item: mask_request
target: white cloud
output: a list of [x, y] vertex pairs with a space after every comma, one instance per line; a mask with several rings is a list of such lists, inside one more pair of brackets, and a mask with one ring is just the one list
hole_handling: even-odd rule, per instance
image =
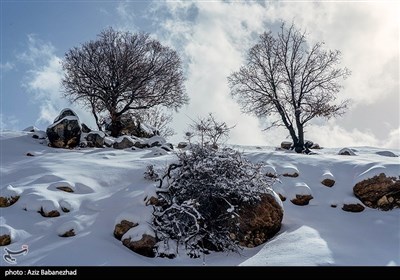
[[18, 119], [13, 115], [5, 116], [4, 114], [0, 113], [0, 131], [11, 130], [17, 130], [18, 123]]
[[3, 72], [13, 70], [15, 68], [15, 64], [10, 62], [5, 62], [7, 63], [0, 63], [0, 70]]
[[63, 76], [63, 72], [61, 64], [61, 58], [56, 55], [54, 46], [51, 43], [42, 41], [31, 35], [28, 38], [28, 49], [18, 57], [19, 59], [28, 63], [31, 67], [24, 79], [23, 85], [26, 90], [33, 94], [33, 98], [35, 102], [40, 108], [39, 116], [35, 124], [38, 125], [42, 124], [45, 125], [51, 124], [59, 112], [64, 108], [69, 107], [76, 111], [82, 121], [83, 121], [90, 125], [93, 125], [93, 119], [91, 115], [80, 107], [69, 103], [62, 95], [61, 81]]
[[[174, 125], [178, 133], [184, 130], [191, 118], [214, 111], [216, 116], [230, 124], [238, 124], [231, 134], [231, 142], [256, 145], [269, 144], [277, 145], [287, 134], [285, 130], [277, 129], [263, 133], [257, 119], [241, 114], [238, 106], [230, 97], [226, 77], [233, 71], [237, 71], [248, 48], [255, 43], [256, 36], [264, 31], [268, 27], [275, 28], [279, 18], [294, 23], [301, 29], [307, 29], [310, 41], [325, 41], [328, 49], [340, 49], [343, 54], [343, 66], [349, 67], [353, 73], [351, 77], [345, 81], [342, 97], [351, 98], [354, 106], [370, 105], [385, 96], [388, 102], [396, 97], [399, 91], [399, 28], [398, 3], [392, 2], [384, 4], [375, 3], [317, 2], [285, 2], [169, 1], [161, 2], [157, 1], [152, 14], [160, 26], [156, 37], [177, 49], [187, 63], [188, 77], [186, 84], [190, 99], [190, 104], [176, 115]], [[359, 130], [357, 123], [349, 124], [345, 127], [341, 126], [339, 120], [324, 125], [309, 128], [307, 137], [326, 146], [361, 145], [386, 145], [377, 138], [376, 128]], [[371, 111], [367, 113], [360, 110], [366, 116], [356, 118], [365, 121], [374, 117]], [[387, 120], [390, 127], [398, 127], [396, 120]], [[322, 130], [331, 136], [323, 138], [318, 132]], [[178, 134], [176, 139], [181, 138], [182, 134]], [[161, 18], [160, 14], [169, 16]], [[389, 140], [392, 135], [386, 135]]]

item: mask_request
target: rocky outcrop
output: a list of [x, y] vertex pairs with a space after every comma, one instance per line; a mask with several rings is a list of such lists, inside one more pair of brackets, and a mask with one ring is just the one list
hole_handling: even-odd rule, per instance
[[50, 143], [50, 146], [58, 148], [72, 148], [79, 145], [81, 134], [81, 127], [78, 116], [70, 109], [65, 109], [57, 116], [52, 125], [47, 128], [46, 133]]
[[241, 246], [250, 247], [255, 247], [265, 242], [276, 234], [280, 229], [283, 216], [283, 209], [273, 196], [269, 194], [262, 195], [262, 197], [260, 202], [254, 205], [244, 205], [239, 212], [239, 237], [232, 233], [230, 236], [231, 239], [238, 239]]
[[364, 206], [358, 203], [355, 203], [351, 204], [344, 204], [342, 208], [342, 210], [348, 212], [352, 212], [356, 213], [358, 212], [362, 212], [365, 208]]
[[89, 132], [86, 137], [88, 147], [94, 147], [101, 148], [104, 146], [105, 142], [105, 133], [104, 133], [100, 131], [91, 131], [93, 132]]
[[123, 244], [124, 245], [133, 251], [141, 255], [148, 257], [155, 257], [155, 246], [157, 242], [156, 238], [152, 236], [147, 234], [143, 234], [140, 240], [138, 240], [132, 241], [131, 238], [124, 239], [122, 242]]
[[393, 177], [388, 177], [383, 173], [368, 179], [362, 181], [358, 183], [353, 187], [353, 191], [356, 197], [362, 201], [366, 206], [373, 208], [377, 208], [385, 211], [400, 207], [400, 179]]
[[125, 220], [123, 220], [115, 226], [114, 233], [114, 237], [119, 240], [121, 240], [122, 236], [130, 229], [138, 225], [137, 223], [132, 222]]

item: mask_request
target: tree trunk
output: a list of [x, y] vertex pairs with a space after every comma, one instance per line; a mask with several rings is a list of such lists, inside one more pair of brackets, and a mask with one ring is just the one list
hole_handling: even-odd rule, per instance
[[297, 143], [294, 144], [295, 151], [298, 153], [302, 153], [305, 149], [304, 142], [304, 130], [303, 125], [299, 124], [298, 127], [298, 139]]
[[122, 116], [114, 114], [116, 115], [111, 116], [111, 123], [110, 128], [111, 136], [114, 137], [118, 137], [121, 135], [122, 125], [121, 121], [121, 117]]

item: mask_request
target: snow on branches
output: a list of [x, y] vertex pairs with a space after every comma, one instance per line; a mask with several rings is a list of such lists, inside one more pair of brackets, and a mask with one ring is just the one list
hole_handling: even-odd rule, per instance
[[192, 257], [198, 257], [202, 254], [210, 251], [232, 251], [236, 252], [241, 248], [237, 237], [240, 233], [239, 211], [244, 204], [251, 205], [260, 201], [262, 194], [271, 193], [271, 179], [263, 175], [260, 171], [261, 166], [250, 162], [244, 158], [241, 153], [228, 148], [218, 150], [198, 145], [193, 145], [192, 149], [178, 154], [179, 163], [170, 165], [163, 177], [159, 179], [160, 184], [157, 190], [159, 202], [154, 208], [154, 226], [157, 233], [157, 237], [160, 241], [158, 251], [159, 255], [171, 248], [166, 248], [172, 239], [180, 245], [184, 245], [188, 254]]

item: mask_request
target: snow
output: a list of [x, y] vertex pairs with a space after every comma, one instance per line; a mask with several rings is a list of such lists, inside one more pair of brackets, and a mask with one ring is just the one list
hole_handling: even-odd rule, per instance
[[[234, 147], [244, 152], [244, 156], [254, 162], [263, 162], [265, 173], [289, 174], [298, 173], [298, 177], [279, 176], [272, 188], [286, 197], [295, 193], [310, 194], [314, 197], [307, 206], [294, 205], [289, 199], [283, 202], [284, 216], [280, 232], [268, 242], [255, 248], [245, 248], [238, 254], [212, 253], [204, 258], [192, 259], [186, 255], [183, 248], [178, 248], [172, 242], [166, 253], [178, 253], [177, 258], [146, 258], [131, 251], [112, 235], [115, 225], [125, 219], [139, 224], [125, 233], [123, 238], [140, 239], [143, 234], [155, 235], [151, 226], [152, 206], [146, 206], [145, 198], [153, 195], [157, 183], [143, 178], [147, 165], [154, 165], [155, 170], [164, 170], [171, 163], [176, 161], [176, 156], [157, 147], [137, 150], [118, 150], [111, 148], [95, 149], [90, 148], [70, 150], [51, 148], [32, 138], [32, 132], [5, 131], [0, 133], [1, 158], [0, 175], [0, 191], [2, 197], [21, 196], [15, 204], [1, 209], [0, 234], [11, 234], [12, 243], [6, 247], [17, 250], [26, 243], [29, 247], [29, 254], [17, 256], [17, 265], [28, 266], [110, 265], [127, 266], [179, 266], [183, 265], [198, 266], [217, 266], [322, 265], [385, 265], [400, 265], [400, 209], [382, 211], [366, 207], [364, 211], [359, 213], [344, 212], [341, 208], [343, 204], [361, 203], [353, 194], [352, 188], [357, 182], [384, 172], [387, 176], [400, 176], [400, 157], [382, 156], [388, 152], [398, 155], [398, 150], [383, 150], [371, 147], [357, 147], [357, 156], [338, 156], [340, 148], [319, 150], [317, 155], [306, 155], [276, 150], [272, 147]], [[43, 217], [39, 212], [41, 208], [45, 211], [58, 210], [61, 216], [52, 218]], [[322, 179], [334, 179], [336, 184], [329, 189], [321, 185]], [[59, 236], [72, 229], [77, 236], [63, 238]], [[62, 186], [69, 186], [74, 192], [69, 193], [56, 188]], [[25, 156], [30, 151], [34, 157]], [[2, 259], [0, 265], [7, 265]]]

